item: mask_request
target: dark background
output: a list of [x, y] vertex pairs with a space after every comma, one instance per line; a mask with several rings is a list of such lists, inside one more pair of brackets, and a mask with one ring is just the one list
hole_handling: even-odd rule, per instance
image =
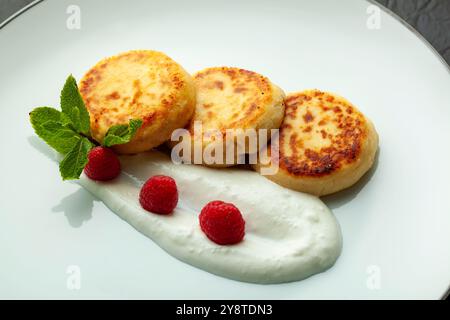
[[449, 66], [450, 64], [450, 0], [375, 0], [392, 11], [402, 18], [424, 36], [443, 57]]
[[[450, 0], [374, 0], [378, 3], [386, 7], [399, 16], [412, 26], [428, 40], [432, 45], [442, 56], [450, 66]], [[34, 0], [0, 0], [0, 24], [14, 13], [33, 1]]]
[[[420, 33], [441, 55], [450, 67], [450, 0], [373, 0], [387, 8], [394, 13], [399, 16]], [[0, 24], [13, 14], [33, 1], [34, 0], [0, 0]], [[447, 300], [449, 298], [447, 291]]]

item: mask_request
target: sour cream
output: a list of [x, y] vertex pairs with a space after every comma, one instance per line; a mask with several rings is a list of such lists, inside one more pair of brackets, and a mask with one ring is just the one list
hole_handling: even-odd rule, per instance
[[[150, 238], [171, 255], [182, 261], [217, 275], [241, 281], [257, 283], [279, 283], [300, 280], [317, 273], [322, 272], [332, 266], [341, 252], [342, 242], [340, 228], [334, 216], [319, 198], [287, 189], [272, 182], [255, 172], [236, 168], [215, 169], [194, 165], [176, 165], [163, 153], [154, 151], [131, 156], [121, 156], [122, 172], [118, 178], [109, 182], [95, 182], [83, 175], [79, 183], [102, 200], [110, 209], [140, 232]], [[246, 233], [243, 241], [236, 245], [226, 246], [218, 245], [208, 239], [199, 226], [198, 215], [204, 205], [213, 200], [220, 200], [233, 203], [239, 208], [246, 222]], [[141, 186], [150, 177], [157, 174], [168, 175], [176, 180], [179, 193], [179, 203], [173, 214], [165, 216], [150, 213], [141, 208], [138, 198]]]

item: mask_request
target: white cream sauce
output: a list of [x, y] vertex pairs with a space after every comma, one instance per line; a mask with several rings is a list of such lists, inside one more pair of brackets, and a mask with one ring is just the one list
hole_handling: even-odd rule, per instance
[[[272, 182], [255, 172], [241, 169], [215, 169], [194, 165], [177, 165], [172, 163], [169, 156], [156, 151], [130, 156], [121, 156], [122, 172], [118, 178], [109, 182], [95, 182], [82, 175], [79, 183], [102, 200], [109, 208], [139, 231], [154, 241], [167, 252], [180, 260], [209, 272], [225, 277], [246, 282], [263, 283], [278, 283], [300, 280], [325, 270], [332, 266], [340, 254], [342, 245], [340, 228], [334, 216], [319, 198], [287, 189]], [[229, 246], [220, 246], [209, 240], [199, 227], [198, 215], [204, 205], [213, 200], [221, 200], [235, 204], [240, 210], [246, 222], [246, 233], [243, 241], [238, 244]], [[165, 216], [150, 213], [141, 208], [138, 200], [140, 188], [149, 177], [157, 174], [168, 175], [175, 179], [178, 187], [180, 201], [173, 214]]]

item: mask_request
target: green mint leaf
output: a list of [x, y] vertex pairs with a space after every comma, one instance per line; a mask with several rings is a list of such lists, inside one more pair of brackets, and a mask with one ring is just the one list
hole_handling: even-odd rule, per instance
[[77, 141], [77, 142], [60, 163], [59, 168], [61, 176], [64, 180], [71, 180], [78, 179], [82, 172], [88, 161], [87, 156], [93, 145], [87, 138], [83, 137]]
[[49, 139], [47, 143], [51, 146], [57, 151], [63, 154], [67, 154], [80, 139], [80, 135], [75, 132], [70, 128], [61, 124], [60, 122], [53, 121], [49, 121], [41, 125], [43, 131]]
[[133, 138], [137, 131], [142, 125], [142, 120], [138, 119], [131, 119], [128, 125], [116, 125], [111, 127], [107, 132], [103, 141], [103, 146], [109, 147], [113, 145], [122, 144], [129, 142]]
[[48, 107], [40, 107], [33, 110], [30, 114], [30, 121], [34, 130], [38, 136], [42, 139], [51, 147], [64, 155], [70, 151], [80, 138], [78, 134], [70, 128], [61, 124], [62, 113], [55, 109]]
[[64, 121], [70, 120], [71, 124], [77, 132], [84, 134], [89, 136], [90, 132], [90, 117], [80, 93], [75, 79], [71, 74], [67, 79], [63, 88], [61, 92], [60, 103], [62, 112], [67, 116], [64, 117]]
[[72, 128], [76, 131], [73, 125], [72, 126], [72, 122], [71, 120], [66, 114], [62, 113], [61, 114], [61, 120], [60, 118], [61, 123], [65, 126], [68, 126]]
[[35, 125], [40, 125], [50, 120], [57, 121], [59, 121], [61, 117], [61, 112], [51, 107], [47, 107], [45, 106], [43, 107], [38, 107], [34, 109], [29, 113], [30, 117], [30, 121], [34, 128]]

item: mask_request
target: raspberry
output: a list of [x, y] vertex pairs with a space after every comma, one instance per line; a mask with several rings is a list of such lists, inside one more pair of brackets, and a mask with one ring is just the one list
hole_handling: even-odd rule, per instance
[[211, 240], [218, 244], [225, 245], [238, 243], [243, 239], [245, 232], [245, 222], [238, 208], [232, 204], [221, 201], [212, 201], [203, 208], [199, 216], [200, 226], [202, 230], [207, 236]]
[[145, 210], [150, 211], [154, 213], [161, 214], [169, 214], [173, 211], [177, 204], [178, 200], [178, 193], [176, 184], [174, 179], [170, 177], [161, 175], [157, 175], [148, 179], [141, 189], [139, 199], [141, 205]]
[[90, 150], [88, 157], [88, 162], [84, 169], [85, 174], [92, 180], [105, 181], [113, 179], [120, 174], [121, 167], [120, 162], [117, 156], [111, 149], [101, 146], [97, 146]]

